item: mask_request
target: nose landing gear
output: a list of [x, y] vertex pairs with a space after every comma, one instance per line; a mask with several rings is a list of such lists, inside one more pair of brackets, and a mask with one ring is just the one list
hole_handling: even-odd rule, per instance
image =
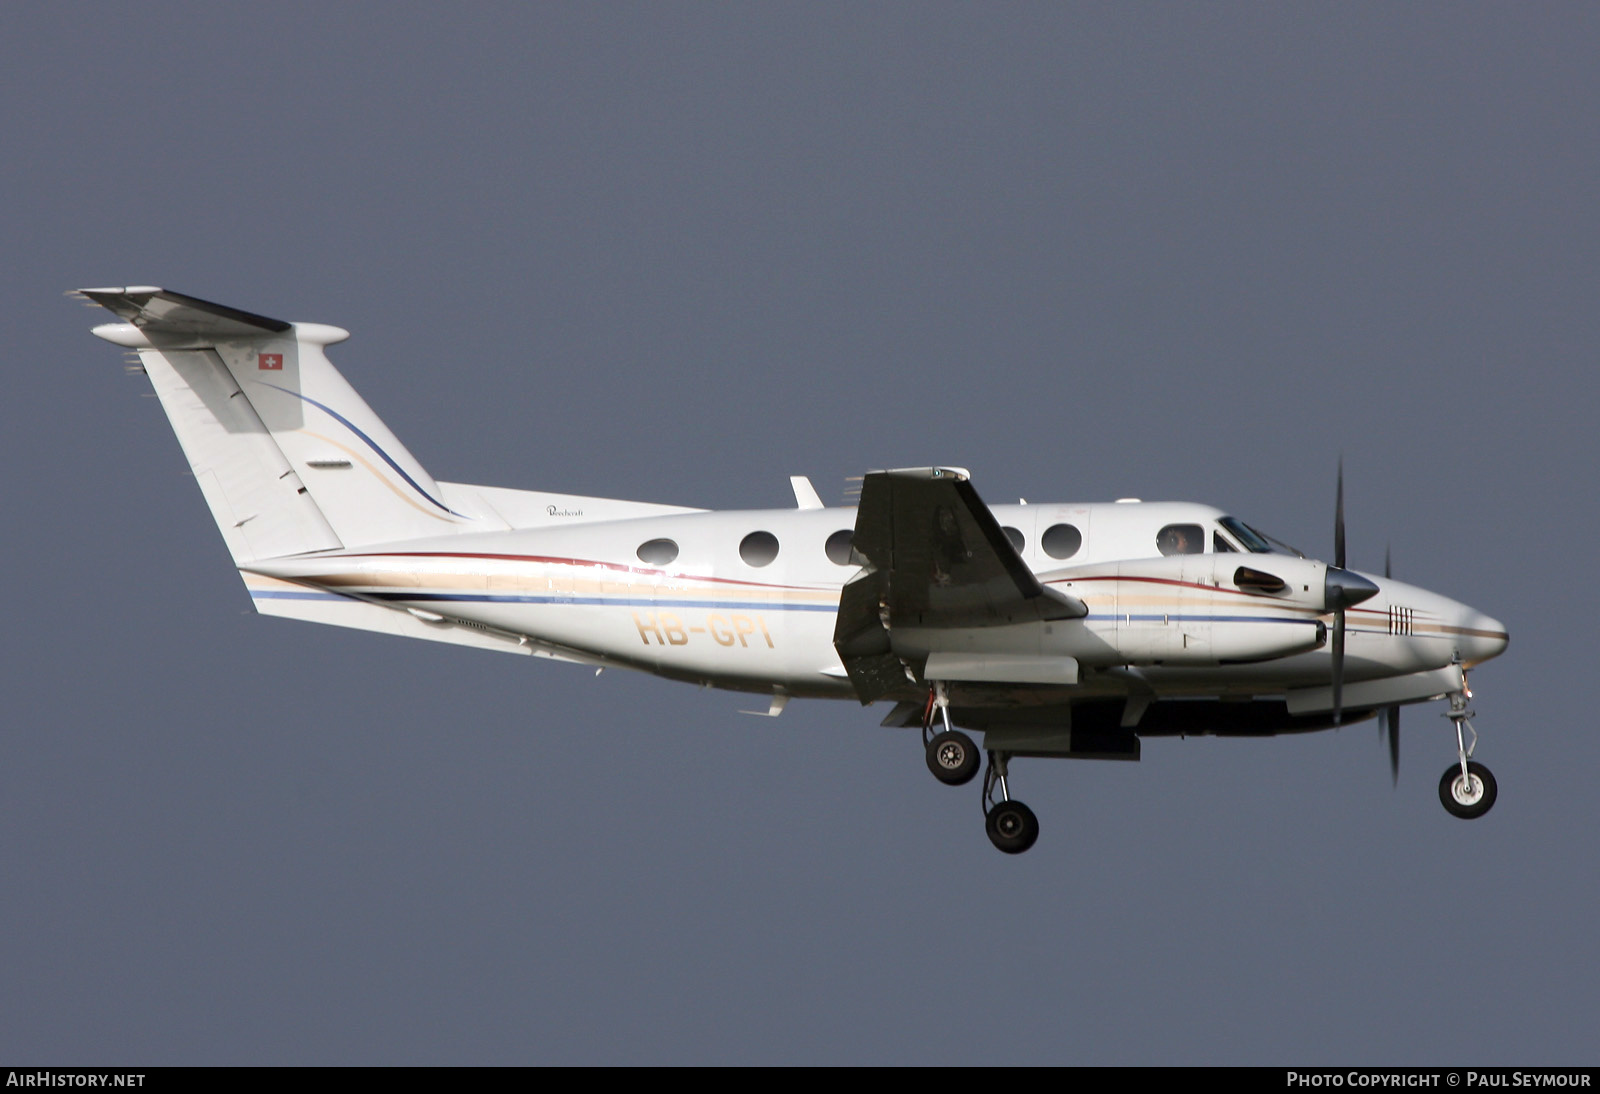
[[1444, 808], [1454, 816], [1464, 819], [1473, 819], [1483, 815], [1492, 807], [1497, 795], [1496, 783], [1490, 770], [1480, 763], [1469, 761], [1464, 772], [1459, 765], [1453, 765], [1444, 772], [1439, 785], [1440, 798]]
[[1461, 819], [1474, 819], [1488, 812], [1496, 800], [1497, 790], [1495, 779], [1487, 767], [1471, 759], [1478, 736], [1469, 719], [1473, 713], [1466, 707], [1471, 691], [1465, 690], [1450, 695], [1450, 710], [1447, 716], [1455, 727], [1459, 759], [1444, 772], [1439, 785], [1440, 802], [1450, 814]]

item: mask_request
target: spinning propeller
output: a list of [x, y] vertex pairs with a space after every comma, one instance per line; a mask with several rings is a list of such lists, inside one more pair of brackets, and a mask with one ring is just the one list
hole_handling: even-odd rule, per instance
[[1342, 460], [1341, 455], [1338, 471], [1335, 524], [1335, 556], [1333, 564], [1327, 568], [1325, 582], [1325, 608], [1334, 612], [1335, 622], [1332, 643], [1332, 691], [1334, 723], [1339, 724], [1342, 718], [1342, 693], [1345, 664], [1346, 609], [1366, 600], [1378, 593], [1378, 586], [1346, 568]]
[[[1380, 715], [1380, 738], [1387, 740], [1393, 784], [1397, 786], [1399, 759], [1399, 704], [1393, 704], [1383, 709]], [[1390, 549], [1386, 546], [1384, 575], [1386, 579], [1392, 576], [1391, 569]]]

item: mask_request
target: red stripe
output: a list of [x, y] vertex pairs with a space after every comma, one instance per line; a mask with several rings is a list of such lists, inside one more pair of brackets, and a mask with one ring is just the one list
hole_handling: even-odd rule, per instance
[[[1047, 584], [1070, 583], [1077, 581], [1118, 581], [1157, 584], [1199, 589], [1209, 592], [1243, 596], [1259, 602], [1271, 603], [1258, 595], [1202, 583], [1188, 582], [1176, 579], [1130, 576], [1102, 575], [1082, 577], [1053, 579]], [[1281, 605], [1287, 607], [1294, 607], [1305, 610], [1295, 605]]]
[[[1319, 614], [1330, 614], [1334, 609], [1317, 609], [1281, 602], [1270, 601], [1256, 594], [1205, 584], [1172, 579], [1126, 575], [1096, 575], [1081, 577], [1053, 579], [1046, 584], [1071, 583], [1075, 581], [1122, 581], [1176, 586], [1245, 597], [1259, 603], [1268, 604], [1275, 603], [1282, 608]], [[1346, 610], [1350, 613], [1386, 617], [1389, 608], [1379, 609], [1353, 607]], [[1426, 614], [1432, 618], [1432, 613], [1419, 612], [1419, 616]]]

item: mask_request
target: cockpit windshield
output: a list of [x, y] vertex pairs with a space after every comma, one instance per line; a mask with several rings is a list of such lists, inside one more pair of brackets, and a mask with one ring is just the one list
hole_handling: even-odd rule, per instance
[[1305, 558], [1304, 554], [1298, 550], [1258, 531], [1232, 516], [1219, 518], [1218, 524], [1235, 538], [1248, 551], [1255, 553], [1279, 553]]

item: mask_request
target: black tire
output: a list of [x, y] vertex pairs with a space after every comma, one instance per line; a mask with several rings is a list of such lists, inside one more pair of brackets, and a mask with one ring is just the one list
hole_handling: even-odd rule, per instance
[[947, 730], [935, 735], [926, 748], [926, 762], [931, 773], [942, 782], [951, 785], [961, 785], [970, 781], [978, 772], [980, 764], [980, 753], [971, 738], [959, 731]]
[[1497, 787], [1494, 777], [1486, 766], [1471, 760], [1467, 765], [1469, 779], [1463, 779], [1459, 763], [1453, 764], [1444, 772], [1439, 785], [1440, 800], [1446, 810], [1454, 816], [1463, 819], [1474, 819], [1487, 813], [1496, 801]]
[[1020, 854], [1033, 846], [1039, 834], [1039, 824], [1032, 810], [1020, 801], [1011, 800], [996, 804], [986, 815], [986, 832], [995, 847], [1008, 854]]

